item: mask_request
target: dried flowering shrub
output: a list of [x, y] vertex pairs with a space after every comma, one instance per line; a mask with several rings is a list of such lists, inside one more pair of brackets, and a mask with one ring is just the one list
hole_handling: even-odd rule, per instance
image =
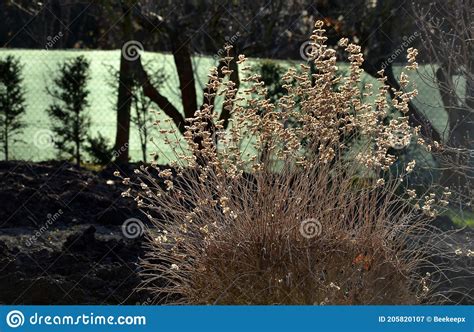
[[[136, 170], [137, 180], [123, 179], [131, 187], [122, 195], [133, 197], [154, 225], [147, 232], [148, 255], [142, 262], [143, 287], [155, 293], [157, 302], [219, 304], [389, 304], [428, 302], [434, 292], [431, 286], [432, 275], [422, 274], [435, 250], [434, 244], [420, 239], [437, 236], [428, 225], [428, 217], [433, 215], [438, 201], [434, 196], [419, 197], [413, 188], [401, 196], [398, 190], [405, 176], [415, 168], [413, 160], [401, 174], [394, 175], [388, 170], [398, 158], [389, 151], [412, 144], [424, 143], [416, 139], [418, 129], [410, 127], [406, 115], [409, 101], [416, 95], [416, 91], [397, 91], [393, 105], [388, 104], [386, 79], [380, 71], [380, 87], [374, 93], [372, 85], [360, 86], [363, 57], [360, 46], [341, 40], [340, 45], [347, 51], [350, 71], [344, 77], [337, 72], [336, 52], [327, 46], [322, 22], [317, 22], [312, 37], [312, 56], [317, 72], [311, 75], [309, 66], [302, 65], [302, 70], [289, 69], [283, 77], [287, 93], [276, 102], [265, 99], [267, 91], [259, 76], [251, 72], [242, 54], [238, 62], [248, 74], [242, 81], [248, 86], [239, 92], [230, 78], [232, 57], [228, 56], [220, 76], [217, 67], [210, 70], [207, 98], [209, 102], [190, 119], [183, 139], [173, 130], [162, 130], [176, 157], [166, 170], [154, 164]], [[215, 98], [222, 98], [224, 105], [233, 116], [227, 130], [213, 108]], [[407, 70], [416, 69], [416, 50], [409, 49]], [[391, 107], [399, 111], [401, 116], [386, 121]], [[364, 102], [362, 97], [376, 94], [375, 103]], [[402, 88], [408, 88], [407, 76], [401, 73]]]

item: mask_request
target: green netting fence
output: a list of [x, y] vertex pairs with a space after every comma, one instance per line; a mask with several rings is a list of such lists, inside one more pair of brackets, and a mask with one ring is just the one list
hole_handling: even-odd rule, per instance
[[[91, 136], [96, 136], [100, 133], [107, 138], [112, 144], [115, 138], [116, 124], [116, 93], [110, 83], [113, 76], [112, 72], [118, 70], [120, 59], [120, 50], [107, 51], [67, 50], [55, 51], [33, 50], [1, 49], [0, 58], [10, 55], [18, 57], [24, 67], [23, 72], [27, 111], [24, 120], [26, 127], [18, 141], [13, 143], [10, 149], [10, 159], [34, 161], [43, 161], [57, 158], [51, 139], [52, 135], [50, 120], [46, 111], [52, 100], [46, 91], [54, 76], [58, 74], [57, 68], [60, 63], [66, 59], [81, 55], [85, 56], [91, 62], [90, 69], [91, 78], [87, 87], [90, 91], [89, 100], [90, 106], [87, 110], [92, 122], [89, 132]], [[415, 101], [416, 106], [420, 108], [432, 122], [437, 129], [442, 132], [446, 129], [447, 115], [443, 108], [438, 90], [427, 80], [421, 77], [430, 75], [432, 69], [428, 66], [420, 66], [420, 74], [413, 74], [410, 79], [416, 84], [419, 94]], [[182, 109], [180, 98], [179, 84], [173, 59], [170, 54], [144, 52], [143, 61], [153, 70], [162, 68], [168, 78], [160, 90], [178, 109]], [[208, 69], [215, 64], [213, 57], [195, 56], [193, 60], [197, 91], [202, 91], [203, 86], [207, 79]], [[142, 160], [137, 128], [132, 125], [130, 141], [130, 154], [133, 161]], [[161, 162], [167, 162], [170, 150], [163, 144], [159, 152]], [[156, 142], [160, 142], [160, 135], [157, 130], [151, 132]], [[370, 75], [364, 75], [364, 83], [376, 82]], [[286, 67], [295, 63], [288, 61], [281, 61], [282, 66]], [[402, 65], [395, 65], [395, 74], [399, 75]], [[149, 152], [155, 151], [156, 147], [149, 145]], [[198, 102], [202, 102], [202, 94], [198, 94]], [[461, 92], [463, 87], [459, 86]]]

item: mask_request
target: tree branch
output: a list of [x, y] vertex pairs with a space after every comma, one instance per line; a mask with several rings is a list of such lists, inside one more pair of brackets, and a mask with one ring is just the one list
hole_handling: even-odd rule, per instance
[[143, 67], [140, 57], [134, 63], [135, 70], [135, 74], [138, 81], [143, 90], [144, 94], [154, 102], [165, 114], [171, 118], [178, 129], [181, 133], [185, 133], [185, 119], [181, 113], [171, 103], [166, 97], [161, 94], [151, 82], [147, 73]]

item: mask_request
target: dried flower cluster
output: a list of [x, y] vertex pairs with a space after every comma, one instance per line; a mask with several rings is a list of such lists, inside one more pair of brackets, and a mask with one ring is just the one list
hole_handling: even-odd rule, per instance
[[[343, 38], [339, 44], [347, 51], [350, 70], [347, 76], [338, 75], [335, 51], [327, 46], [323, 22], [317, 22], [312, 37], [312, 58], [317, 71], [312, 74], [308, 65], [302, 65], [302, 71], [290, 68], [283, 78], [287, 92], [276, 104], [266, 98], [266, 88], [258, 75], [252, 74], [243, 54], [238, 58], [246, 88], [239, 92], [232, 81], [229, 51], [220, 73], [216, 67], [210, 70], [206, 105], [190, 119], [183, 139], [173, 130], [162, 130], [176, 157], [166, 170], [154, 164], [137, 170], [137, 183], [125, 177], [124, 182], [136, 187], [125, 192], [124, 196], [133, 196], [155, 226], [148, 231], [149, 256], [143, 262], [144, 286], [157, 294], [156, 301], [191, 303], [290, 303], [313, 304], [338, 303], [415, 303], [428, 295], [429, 279], [418, 275], [428, 249], [412, 239], [426, 235], [427, 225], [420, 212], [433, 213], [434, 197], [425, 197], [419, 214], [416, 205], [396, 195], [400, 180], [416, 166], [414, 161], [408, 164], [405, 173], [392, 177], [388, 171], [397, 158], [389, 151], [407, 146], [417, 134], [417, 129], [409, 126], [406, 115], [410, 99], [416, 95], [416, 91], [397, 91], [393, 105], [388, 104], [386, 79], [381, 71], [375, 103], [364, 102], [361, 96], [373, 95], [372, 85], [361, 86], [363, 56], [360, 47]], [[322, 233], [310, 238], [302, 236], [299, 225], [309, 218], [317, 219], [322, 227]], [[220, 97], [233, 116], [228, 130], [214, 111], [213, 101]], [[409, 49], [409, 70], [416, 68], [416, 50]], [[392, 106], [401, 114], [387, 121]], [[407, 76], [402, 72], [400, 80], [405, 89], [408, 85]], [[417, 193], [411, 189], [406, 196], [416, 201]]]

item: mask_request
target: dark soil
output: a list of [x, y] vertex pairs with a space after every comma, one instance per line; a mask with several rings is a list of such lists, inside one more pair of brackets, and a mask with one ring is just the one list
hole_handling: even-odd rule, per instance
[[[132, 200], [122, 198], [120, 194], [125, 188], [113, 175], [115, 168], [109, 168], [98, 173], [80, 169], [68, 163], [52, 163], [0, 162], [0, 304], [128, 304], [149, 303], [149, 295], [135, 290], [140, 283], [138, 261], [143, 255], [142, 238], [127, 239], [122, 232], [121, 226], [128, 218], [138, 218], [145, 224], [145, 219]], [[443, 243], [443, 250], [450, 251], [460, 248], [463, 253], [452, 259], [434, 257], [433, 260], [448, 267], [445, 279], [439, 291], [446, 294], [453, 303], [474, 304], [474, 275], [465, 272], [474, 268], [474, 255], [469, 256], [465, 254], [474, 251], [473, 234], [471, 230], [463, 230], [454, 235], [451, 243]], [[448, 230], [454, 227], [450, 219], [443, 217], [435, 221], [437, 227]], [[121, 172], [131, 174], [134, 166], [121, 167]]]
[[142, 255], [141, 238], [129, 239], [122, 234], [121, 225], [129, 218], [137, 218], [145, 222], [145, 218], [135, 207], [134, 202], [120, 197], [124, 188], [113, 175], [114, 168], [97, 173], [78, 168], [68, 163], [48, 163], [34, 164], [23, 162], [1, 162], [0, 170], [0, 304], [132, 304], [146, 302], [146, 294], [135, 291], [140, 282], [137, 262]]

